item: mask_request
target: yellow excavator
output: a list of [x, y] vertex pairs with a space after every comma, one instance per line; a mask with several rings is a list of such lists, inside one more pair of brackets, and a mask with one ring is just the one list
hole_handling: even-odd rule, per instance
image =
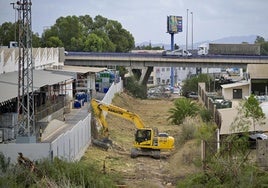
[[[159, 133], [157, 128], [152, 128], [146, 127], [141, 119], [138, 115], [127, 110], [111, 104], [107, 104], [101, 101], [94, 99], [91, 100], [91, 105], [94, 112], [95, 118], [99, 123], [102, 127], [103, 132], [104, 140], [109, 140], [109, 136], [108, 125], [104, 113], [105, 112], [109, 113], [114, 115], [128, 120], [134, 123], [136, 127], [135, 138], [133, 147], [131, 150], [131, 157], [134, 158], [138, 156], [150, 156], [159, 160], [160, 156], [160, 150], [170, 150], [174, 148], [174, 138], [170, 136], [166, 133]], [[109, 141], [105, 143], [110, 143]]]

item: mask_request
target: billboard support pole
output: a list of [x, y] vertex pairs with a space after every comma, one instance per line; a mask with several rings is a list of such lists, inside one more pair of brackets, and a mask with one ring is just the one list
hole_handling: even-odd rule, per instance
[[[179, 33], [177, 32], [182, 32], [182, 17], [180, 16], [168, 16], [167, 19], [167, 31], [171, 36], [171, 51], [175, 50], [174, 49], [174, 34]], [[170, 79], [171, 93], [175, 92], [174, 91], [174, 68], [172, 67], [171, 66]]]
[[[170, 83], [171, 89], [171, 93], [173, 93], [174, 89], [174, 69], [175, 68], [171, 67], [171, 73], [170, 78], [171, 82]], [[174, 33], [170, 33], [171, 37], [171, 51], [175, 50], [174, 49]]]

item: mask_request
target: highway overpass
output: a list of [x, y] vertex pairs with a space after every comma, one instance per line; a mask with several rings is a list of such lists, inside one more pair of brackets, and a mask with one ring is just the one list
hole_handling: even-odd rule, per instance
[[268, 64], [268, 56], [228, 56], [226, 55], [222, 56], [218, 55], [210, 56], [204, 56], [182, 57], [166, 56], [162, 56], [162, 54], [153, 54], [131, 53], [104, 53], [82, 52], [69, 52], [67, 56], [65, 56], [65, 65], [96, 66], [122, 66], [135, 68], [146, 67], [191, 67], [214, 68], [227, 68], [231, 67], [246, 68], [248, 64]]
[[68, 52], [67, 56], [66, 54], [64, 63], [65, 65], [86, 66], [122, 66], [130, 68], [133, 72], [140, 74], [139, 82], [145, 86], [154, 67], [187, 67], [210, 68], [246, 68], [248, 64], [268, 64], [268, 56], [226, 56], [228, 55], [221, 56], [217, 55], [211, 56], [198, 56], [186, 57], [164, 56], [161, 54], [132, 53], [104, 53], [82, 52]]

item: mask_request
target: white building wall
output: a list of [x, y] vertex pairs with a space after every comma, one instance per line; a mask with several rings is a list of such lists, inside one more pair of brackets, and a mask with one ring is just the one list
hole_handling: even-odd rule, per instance
[[246, 98], [245, 97], [250, 95], [249, 88], [249, 86], [247, 85], [243, 86], [230, 88], [223, 88], [222, 90], [222, 94], [224, 98], [224, 99], [229, 100], [233, 100], [233, 90], [236, 89], [242, 89], [242, 99]]
[[221, 68], [202, 68], [201, 70], [203, 74], [214, 73], [221, 73]]
[[[34, 67], [38, 70], [50, 67], [57, 66], [57, 67], [63, 65], [63, 62], [60, 62], [60, 52], [61, 48], [33, 48], [32, 51], [32, 55]], [[19, 48], [0, 48], [0, 74], [4, 73], [5, 72], [11, 72], [18, 71], [19, 53]]]
[[[154, 85], [170, 84], [171, 78], [171, 67], [154, 67], [154, 73], [151, 74], [151, 76], [154, 76]], [[181, 82], [186, 79], [188, 75], [195, 74], [196, 74], [196, 68], [186, 67], [173, 67], [174, 73], [174, 83], [175, 85]]]

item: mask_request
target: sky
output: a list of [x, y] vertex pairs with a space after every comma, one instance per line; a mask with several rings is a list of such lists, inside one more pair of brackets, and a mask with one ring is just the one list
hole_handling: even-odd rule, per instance
[[[210, 40], [215, 40], [226, 37], [235, 36], [241, 36], [258, 35], [268, 39], [268, 27], [267, 23], [268, 13], [268, 0], [75, 0], [32, 0], [32, 30], [41, 35], [44, 29], [53, 25], [59, 17], [65, 17], [71, 15], [81, 16], [85, 15], [89, 15], [93, 18], [98, 15], [100, 15], [106, 18], [120, 22], [124, 28], [132, 34], [135, 40], [135, 43], [150, 42], [153, 44], [160, 43], [169, 44], [171, 39], [170, 34], [167, 33], [167, 16], [173, 15], [183, 17], [183, 31], [175, 35], [174, 40], [177, 45], [185, 45], [188, 37], [188, 46], [193, 41], [193, 43]], [[0, 25], [6, 22], [14, 22], [15, 18], [15, 11], [10, 3], [17, 2], [13, 0], [0, 0]]]

